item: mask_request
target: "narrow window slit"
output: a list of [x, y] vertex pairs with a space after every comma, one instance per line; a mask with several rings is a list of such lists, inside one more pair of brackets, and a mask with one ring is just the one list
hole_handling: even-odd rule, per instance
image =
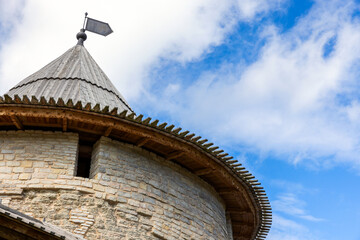
[[79, 141], [78, 157], [77, 164], [76, 176], [85, 178], [89, 178], [90, 173], [91, 159], [92, 152], [93, 148], [93, 144], [87, 142]]

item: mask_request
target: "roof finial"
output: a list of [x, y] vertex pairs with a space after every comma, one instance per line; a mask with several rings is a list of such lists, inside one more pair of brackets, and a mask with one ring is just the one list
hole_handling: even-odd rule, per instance
[[85, 16], [83, 26], [82, 30], [81, 28], [80, 31], [76, 36], [76, 37], [78, 40], [77, 46], [78, 45], [82, 45], [83, 47], [83, 42], [87, 39], [87, 35], [85, 33], [85, 24], [87, 17], [88, 13], [86, 11]]
[[78, 32], [76, 36], [78, 40], [77, 46], [78, 45], [82, 45], [83, 47], [83, 43], [87, 38], [87, 36], [85, 32], [85, 29], [80, 29], [80, 30], [79, 34]]

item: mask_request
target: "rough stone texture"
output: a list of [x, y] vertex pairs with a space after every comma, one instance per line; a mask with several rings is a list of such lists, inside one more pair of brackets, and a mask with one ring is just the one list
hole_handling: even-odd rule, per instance
[[[91, 178], [97, 179], [103, 182], [105, 186], [111, 187], [110, 191], [115, 188], [116, 192], [109, 192], [120, 200], [127, 201], [127, 205], [133, 206], [145, 210], [152, 215], [150, 221], [152, 225], [151, 231], [153, 235], [161, 238], [174, 239], [182, 238], [187, 239], [228, 239], [227, 235], [226, 220], [224, 206], [215, 191], [197, 177], [178, 166], [168, 161], [163, 160], [155, 155], [134, 146], [120, 143], [103, 137], [94, 147], [90, 174]], [[126, 217], [131, 221], [137, 221], [138, 215], [130, 213]]]
[[42, 179], [56, 179], [61, 175], [73, 176], [75, 170], [77, 154], [78, 137], [77, 134], [69, 133], [61, 133], [38, 131], [10, 131], [6, 132], [0, 132], [0, 180], [5, 179], [21, 180]]
[[76, 209], [72, 209], [70, 212], [70, 217], [69, 221], [80, 225], [79, 227], [74, 230], [74, 233], [77, 234], [84, 236], [88, 230], [94, 223], [94, 216], [91, 214], [89, 212], [86, 206], [81, 206], [80, 208]]
[[212, 239], [217, 240], [228, 239], [224, 205], [221, 199], [209, 185], [196, 176], [177, 165], [163, 159], [143, 149], [111, 140], [107, 138], [102, 138], [94, 145], [92, 157], [91, 179], [83, 178], [74, 176], [78, 142], [77, 134], [57, 132], [27, 131], [0, 132], [0, 197], [2, 203], [22, 212], [41, 220], [45, 217], [46, 221], [80, 235], [85, 235], [86, 239]]

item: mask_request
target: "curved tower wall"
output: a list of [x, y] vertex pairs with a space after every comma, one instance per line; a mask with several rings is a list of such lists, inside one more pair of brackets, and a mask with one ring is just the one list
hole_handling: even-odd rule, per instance
[[90, 178], [75, 177], [78, 149], [78, 135], [74, 133], [35, 131], [2, 131], [0, 135], [0, 196], [2, 203], [36, 218], [49, 222], [90, 239], [229, 239], [225, 214], [225, 205], [214, 189], [202, 180], [185, 169], [152, 153], [140, 148], [103, 137], [93, 146], [91, 165]]

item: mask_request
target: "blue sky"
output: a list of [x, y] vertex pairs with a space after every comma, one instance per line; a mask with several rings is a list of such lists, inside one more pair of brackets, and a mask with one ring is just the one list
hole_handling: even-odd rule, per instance
[[8, 89], [64, 52], [76, 43], [75, 36], [82, 24], [84, 11], [89, 11], [89, 16], [110, 23], [114, 33], [105, 38], [89, 33], [86, 47], [136, 112], [182, 127], [210, 140], [238, 159], [263, 183], [273, 207], [274, 219], [268, 239], [308, 240], [360, 240], [360, 193], [358, 189], [360, 169], [360, 81], [360, 1], [259, 0], [139, 1], [106, 1], [101, 5], [95, 1], [52, 1], [0, 0], [0, 94], [4, 94]]

